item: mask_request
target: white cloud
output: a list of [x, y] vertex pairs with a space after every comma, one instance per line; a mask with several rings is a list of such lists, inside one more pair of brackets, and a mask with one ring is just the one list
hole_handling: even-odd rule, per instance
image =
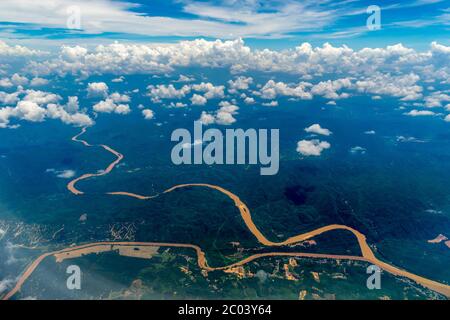
[[[91, 126], [95, 123], [88, 115], [78, 112], [71, 107], [67, 108], [67, 106], [61, 106], [54, 104], [48, 104], [47, 107], [47, 111], [46, 116], [53, 119], [60, 119], [63, 123], [76, 126], [78, 127]], [[70, 108], [73, 111], [66, 111]], [[73, 104], [73, 99], [72, 102]]]
[[30, 82], [30, 86], [34, 87], [43, 86], [47, 85], [49, 82], [48, 80], [43, 78], [38, 77], [34, 77]]
[[230, 125], [236, 122], [236, 120], [234, 117], [239, 109], [239, 107], [226, 101], [223, 101], [219, 103], [220, 108], [213, 114], [208, 113], [203, 111], [199, 120], [205, 125], [207, 125], [215, 123], [221, 125]]
[[[421, 53], [399, 44], [382, 48], [366, 48], [356, 51], [346, 46], [334, 47], [327, 43], [320, 47], [313, 47], [307, 42], [293, 49], [278, 51], [268, 49], [260, 50], [249, 48], [241, 39], [230, 41], [209, 41], [203, 40], [183, 41], [173, 44], [152, 44], [144, 45], [115, 43], [108, 45], [101, 45], [91, 51], [77, 48], [74, 53], [68, 54], [68, 47], [63, 47], [59, 56], [40, 62], [30, 60], [28, 70], [34, 74], [54, 74], [63, 75], [68, 73], [84, 76], [95, 74], [163, 74], [174, 71], [178, 67], [228, 68], [233, 72], [242, 71], [281, 72], [295, 74], [304, 79], [321, 79], [316, 85], [306, 82], [293, 85], [270, 80], [261, 91], [262, 98], [274, 100], [278, 95], [302, 99], [311, 99], [314, 94], [335, 99], [348, 97], [349, 92], [339, 92], [344, 89], [373, 94], [377, 96], [388, 95], [405, 100], [416, 100], [422, 98], [422, 88], [418, 81], [440, 81], [444, 83], [450, 78], [449, 56], [448, 47], [433, 43], [430, 50]], [[234, 80], [232, 86], [245, 87], [245, 81]], [[188, 92], [184, 91], [174, 98], [184, 97]], [[338, 80], [322, 80], [328, 77]], [[154, 95], [163, 97], [164, 93]]]
[[320, 156], [323, 150], [328, 149], [332, 146], [328, 142], [315, 139], [313, 140], [302, 140], [297, 143], [297, 152], [305, 156]]
[[1, 104], [10, 105], [17, 103], [17, 102], [19, 99], [19, 92], [9, 93], [5, 93], [7, 92], [0, 91], [0, 102]]
[[19, 117], [22, 119], [33, 122], [39, 122], [43, 121], [46, 115], [46, 109], [41, 107], [36, 103], [31, 101], [19, 101], [15, 109]]
[[[76, 4], [82, 13], [82, 24], [83, 32], [89, 34], [116, 33], [149, 36], [201, 36], [219, 38], [240, 37], [282, 37], [286, 34], [320, 28], [329, 25], [341, 15], [346, 13], [344, 6], [334, 5], [332, 9], [328, 9], [312, 1], [300, 3], [290, 1], [286, 2], [268, 2], [261, 4], [257, 1], [222, 1], [216, 4], [205, 2], [191, 1], [179, 2], [180, 10], [195, 18], [178, 18], [161, 15], [145, 15], [140, 12], [140, 4], [124, 1], [104, 0], [100, 1], [78, 0]], [[71, 0], [42, 0], [38, 2], [31, 0], [1, 0], [0, 5], [0, 21], [24, 24], [30, 24], [39, 28], [66, 28], [67, 8], [75, 3]], [[44, 17], [42, 12], [52, 12]]]
[[154, 112], [150, 109], [145, 109], [141, 111], [143, 112], [142, 113], [144, 117], [146, 120], [150, 120], [154, 118]]
[[350, 153], [355, 154], [365, 154], [367, 150], [366, 149], [366, 148], [359, 146], [355, 146], [350, 149]]
[[332, 134], [332, 133], [329, 129], [323, 128], [319, 125], [321, 124], [314, 124], [304, 129], [306, 132], [310, 133], [314, 133], [316, 134], [328, 136]]
[[22, 100], [26, 101], [30, 101], [35, 103], [39, 105], [43, 105], [51, 103], [56, 103], [62, 99], [59, 95], [53, 93], [37, 90], [26, 90], [24, 91], [25, 95]]
[[[17, 45], [13, 46], [8, 45], [7, 43], [1, 40], [0, 41], [0, 56], [7, 57], [27, 57], [44, 54], [41, 52], [37, 50], [31, 50], [25, 47]], [[0, 21], [4, 21], [6, 20], [0, 19]], [[10, 8], [8, 11], [12, 12]], [[1, 13], [5, 13], [7, 12], [3, 12]]]
[[199, 84], [195, 84], [191, 86], [192, 90], [197, 91], [204, 93], [204, 97], [207, 99], [222, 98], [224, 97], [224, 86], [215, 86], [211, 83], [205, 83], [203, 82]]
[[201, 106], [205, 105], [207, 103], [207, 99], [201, 95], [195, 94], [191, 97], [190, 101], [191, 100], [192, 105]]
[[184, 74], [180, 74], [178, 80], [173, 81], [176, 82], [191, 82], [195, 81], [195, 78], [183, 75]]
[[132, 111], [130, 110], [129, 105], [125, 104], [116, 104], [113, 99], [109, 98], [106, 99], [99, 102], [93, 106], [93, 110], [97, 112], [104, 113], [105, 113], [129, 114], [128, 113]]
[[75, 175], [76, 174], [74, 170], [63, 170], [65, 171], [58, 172], [57, 176], [58, 178], [67, 179], [73, 178]]
[[177, 103], [171, 102], [169, 105], [169, 107], [176, 108], [183, 108], [187, 106], [187, 104], [180, 102], [175, 102]]
[[409, 136], [397, 136], [396, 139], [399, 142], [406, 142], [421, 143], [425, 143], [426, 141], [419, 139], [415, 137]]
[[0, 108], [0, 128], [6, 128], [10, 127], [9, 125], [10, 121], [10, 118], [15, 116], [16, 114], [15, 109], [11, 107], [3, 107], [5, 108]]
[[450, 114], [448, 115], [443, 119], [447, 122], [450, 122]]
[[416, 100], [422, 98], [422, 87], [416, 83], [421, 79], [418, 75], [411, 73], [400, 76], [392, 76], [389, 74], [381, 74], [380, 73], [362, 80], [356, 81], [356, 87], [359, 92], [368, 93], [379, 95], [389, 95], [394, 97], [398, 97], [405, 101]]
[[89, 83], [87, 89], [88, 93], [88, 97], [105, 97], [108, 93], [109, 88], [105, 82], [92, 82], [94, 83]]
[[190, 86], [186, 85], [179, 89], [177, 89], [171, 84], [167, 86], [165, 85], [156, 85], [158, 86], [151, 85], [147, 87], [149, 91], [148, 95], [151, 97], [152, 101], [156, 103], [161, 101], [161, 99], [180, 99], [185, 97], [191, 90]]
[[11, 78], [11, 82], [15, 85], [17, 86], [21, 85], [22, 86], [28, 84], [29, 81], [27, 77], [19, 75], [20, 74], [15, 73]]
[[215, 121], [215, 120], [214, 116], [204, 111], [202, 111], [199, 121], [204, 125], [209, 125], [214, 123]]
[[425, 106], [431, 108], [437, 107], [441, 107], [443, 106], [443, 102], [450, 102], [450, 95], [447, 94], [440, 91], [436, 91], [431, 94], [432, 95], [427, 96], [424, 98]]
[[9, 88], [13, 86], [13, 84], [9, 78], [3, 78], [1, 79], [0, 80], [0, 87]]
[[131, 112], [131, 110], [128, 104], [120, 104], [118, 105], [117, 105], [114, 111], [115, 113], [120, 114], [127, 114]]
[[124, 81], [124, 77], [122, 76], [115, 78], [111, 80], [111, 82], [116, 83], [120, 83]]
[[432, 116], [436, 114], [432, 111], [428, 110], [418, 110], [414, 109], [406, 113], [403, 113], [406, 115], [415, 117], [418, 116]]
[[79, 104], [78, 97], [76, 96], [70, 96], [69, 95], [67, 104], [65, 105], [65, 109], [69, 112], [75, 112], [79, 110]]
[[[8, 107], [0, 108], [0, 128], [14, 128], [18, 125], [10, 125], [11, 119], [23, 120], [33, 122], [43, 122], [46, 118], [55, 119], [59, 119], [64, 123], [77, 126], [89, 126], [94, 124], [93, 120], [87, 115], [78, 111], [78, 97], [69, 97], [67, 104], [62, 106], [56, 103], [62, 98], [55, 94], [47, 92], [31, 90], [23, 90], [21, 89], [13, 94], [5, 94], [0, 91], [0, 101], [11, 103], [17, 103], [15, 107]], [[17, 97], [23, 94], [22, 101]]]
[[247, 97], [244, 99], [244, 103], [247, 104], [253, 104], [255, 103], [255, 99], [251, 97]]
[[337, 92], [345, 88], [350, 88], [352, 85], [351, 80], [347, 78], [342, 78], [344, 79], [322, 81], [315, 85], [311, 89], [311, 94], [323, 96], [324, 98], [336, 100], [341, 99], [348, 98], [350, 94], [346, 93], [339, 93]]
[[292, 87], [282, 82], [276, 82], [270, 79], [260, 90], [262, 99], [274, 99], [278, 96], [282, 96], [293, 97], [303, 99], [312, 99], [311, 93], [305, 91], [311, 84], [304, 82], [300, 83], [297, 85]]
[[278, 101], [277, 101], [273, 100], [275, 101], [265, 102], [267, 103], [262, 103], [263, 106], [272, 107], [277, 107], [279, 105]]
[[117, 92], [115, 92], [110, 95], [109, 94], [109, 98], [113, 100], [116, 103], [127, 103], [131, 100], [129, 96], [125, 94], [121, 94]]
[[61, 56], [66, 59], [73, 62], [80, 60], [78, 59], [83, 59], [83, 57], [87, 54], [88, 50], [87, 49], [77, 45], [72, 47], [63, 45], [61, 48]]
[[238, 76], [235, 80], [230, 80], [228, 81], [229, 89], [228, 91], [231, 93], [236, 93], [241, 90], [248, 90], [250, 85], [253, 83], [253, 78], [251, 77]]
[[19, 75], [20, 74], [15, 73], [10, 77], [12, 78], [2, 78], [0, 81], [0, 86], [2, 87], [9, 88], [15, 86], [23, 86], [28, 84], [29, 83], [29, 79], [27, 77]]

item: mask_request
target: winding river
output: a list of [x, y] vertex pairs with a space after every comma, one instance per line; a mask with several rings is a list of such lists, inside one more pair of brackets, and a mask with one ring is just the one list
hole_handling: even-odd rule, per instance
[[[450, 286], [445, 284], [434, 281], [399, 268], [378, 259], [366, 241], [366, 236], [357, 230], [348, 226], [335, 224], [326, 226], [301, 234], [291, 237], [281, 242], [274, 242], [266, 238], [254, 223], [249, 209], [245, 203], [241, 201], [239, 197], [228, 190], [216, 185], [197, 183], [189, 183], [174, 186], [157, 195], [148, 196], [122, 191], [108, 192], [107, 195], [130, 197], [145, 201], [176, 190], [191, 187], [207, 188], [221, 192], [232, 200], [239, 211], [246, 226], [261, 244], [268, 247], [280, 247], [292, 245], [315, 237], [321, 234], [334, 230], [345, 230], [351, 232], [357, 239], [362, 255], [358, 256], [323, 254], [296, 252], [271, 252], [252, 255], [242, 260], [226, 266], [213, 267], [209, 266], [205, 256], [205, 252], [198, 246], [193, 244], [142, 242], [100, 242], [81, 245], [43, 254], [33, 261], [22, 274], [13, 289], [4, 296], [2, 300], [8, 300], [17, 293], [25, 282], [44, 259], [57, 254], [65, 253], [100, 245], [129, 246], [150, 246], [184, 248], [195, 250], [199, 267], [207, 271], [225, 270], [234, 267], [241, 266], [258, 259], [266, 257], [297, 257], [344, 260], [364, 261], [376, 265], [382, 269], [396, 276], [405, 277], [421, 285], [450, 298]], [[87, 147], [100, 147], [115, 155], [116, 159], [104, 170], [98, 173], [85, 174], [69, 182], [67, 186], [68, 190], [75, 195], [80, 195], [84, 193], [75, 187], [79, 181], [108, 174], [123, 160], [124, 156], [107, 145], [93, 145], [79, 138], [86, 132], [86, 128], [82, 128], [81, 132], [72, 138], [72, 141], [81, 143]]]

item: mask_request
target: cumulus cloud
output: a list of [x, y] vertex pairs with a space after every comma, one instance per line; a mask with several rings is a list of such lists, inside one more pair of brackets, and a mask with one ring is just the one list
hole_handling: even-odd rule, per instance
[[204, 111], [202, 113], [199, 120], [205, 125], [209, 125], [215, 123], [221, 125], [230, 125], [236, 122], [236, 120], [234, 117], [239, 109], [239, 107], [226, 101], [223, 101], [219, 104], [220, 108], [213, 115]]
[[276, 100], [273, 101], [262, 103], [263, 106], [272, 107], [277, 107], [279, 105], [278, 101], [274, 101]]
[[389, 74], [378, 74], [370, 77], [364, 80], [360, 80], [356, 82], [356, 87], [359, 92], [369, 93], [379, 95], [389, 95], [394, 97], [398, 97], [405, 101], [416, 100], [422, 98], [422, 87], [416, 83], [420, 80], [420, 77], [413, 73], [408, 73], [410, 74], [399, 76], [392, 76]]
[[414, 109], [406, 113], [403, 114], [414, 117], [421, 116], [431, 116], [435, 115], [435, 112], [428, 110], [418, 110]]
[[131, 110], [128, 104], [116, 104], [113, 99], [109, 98], [106, 99], [99, 102], [93, 106], [93, 110], [100, 113], [112, 113], [123, 114], [127, 114], [131, 112]]
[[199, 119], [200, 122], [204, 125], [209, 125], [214, 123], [215, 121], [215, 117], [211, 114], [208, 113], [204, 111], [203, 110]]
[[253, 104], [255, 103], [255, 99], [251, 97], [245, 97], [244, 102], [246, 104]]
[[184, 86], [179, 89], [177, 89], [171, 84], [169, 85], [155, 85], [157, 86], [151, 85], [146, 88], [149, 90], [148, 94], [151, 98], [153, 102], [158, 103], [156, 102], [161, 102], [162, 99], [179, 99], [183, 98], [188, 94], [190, 93], [191, 89], [191, 87], [187, 85]]
[[70, 96], [69, 95], [68, 100], [67, 104], [63, 107], [69, 112], [75, 112], [79, 110], [79, 101], [77, 96]]
[[19, 100], [19, 96], [20, 92], [8, 93], [1, 91], [0, 92], [0, 103], [6, 105], [10, 105], [14, 104]]
[[302, 140], [297, 143], [297, 152], [298, 152], [304, 156], [320, 156], [323, 150], [331, 148], [331, 144], [325, 141], [322, 141], [315, 139], [311, 140]]
[[191, 98], [190, 100], [191, 100], [192, 105], [201, 106], [205, 105], [207, 103], [207, 99], [204, 97], [198, 94], [194, 94]]
[[13, 86], [13, 84], [9, 78], [3, 78], [1, 79], [0, 80], [0, 87], [9, 88]]
[[19, 86], [23, 86], [28, 84], [29, 83], [29, 79], [26, 77], [15, 73], [9, 78], [2, 78], [0, 81], [0, 86], [3, 87], [10, 88], [8, 87]]
[[122, 76], [115, 78], [110, 81], [114, 83], [119, 83], [123, 82], [125, 78]]
[[254, 78], [250, 77], [239, 76], [233, 80], [229, 80], [228, 83], [229, 87], [228, 91], [231, 93], [236, 93], [241, 90], [248, 90], [250, 85], [253, 83], [253, 79]]
[[39, 122], [43, 121], [46, 115], [46, 109], [41, 107], [36, 103], [32, 101], [20, 101], [17, 105], [15, 109], [16, 113], [16, 116], [24, 120], [30, 121], [33, 122]]
[[171, 102], [169, 105], [169, 107], [174, 108], [183, 108], [187, 106], [187, 104], [180, 102], [175, 102], [177, 103]]
[[32, 50], [22, 46], [17, 45], [13, 46], [8, 45], [7, 43], [1, 40], [0, 41], [0, 56], [7, 57], [27, 57], [45, 54], [42, 52], [38, 50]]
[[108, 45], [100, 45], [92, 51], [78, 49], [73, 49], [76, 53], [69, 53], [69, 47], [62, 47], [59, 57], [41, 62], [31, 62], [29, 68], [35, 73], [80, 74], [84, 75], [109, 73], [124, 74], [144, 73], [151, 74], [156, 72], [161, 73], [171, 72], [178, 67], [189, 67], [196, 66], [216, 68], [221, 67], [228, 67], [232, 70], [251, 70], [267, 72], [284, 72], [297, 74], [305, 78], [329, 76], [360, 77], [367, 78], [377, 73], [405, 75], [409, 73], [414, 69], [417, 74], [425, 79], [431, 78], [437, 81], [448, 81], [450, 70], [448, 66], [449, 47], [434, 43], [428, 52], [418, 52], [400, 45], [388, 46], [384, 48], [366, 48], [356, 51], [346, 46], [334, 47], [327, 43], [320, 47], [313, 48], [309, 43], [305, 43], [293, 49], [280, 51], [266, 50], [253, 50], [245, 45], [241, 39], [230, 41], [207, 41], [202, 39], [191, 41], [183, 41], [179, 43], [160, 45], [156, 44], [142, 45], [116, 43]]
[[144, 119], [149, 120], [153, 119], [154, 117], [154, 112], [150, 109], [144, 109], [143, 108], [142, 113], [144, 117]]
[[339, 93], [340, 90], [347, 88], [351, 88], [352, 84], [351, 85], [351, 80], [347, 78], [342, 78], [344, 79], [322, 81], [315, 85], [311, 89], [311, 94], [323, 96], [324, 98], [336, 100], [341, 99], [348, 98], [350, 94], [343, 92], [345, 93]]
[[441, 107], [442, 107], [444, 102], [450, 102], [450, 95], [447, 94], [440, 91], [437, 91], [432, 93], [424, 98], [425, 106], [430, 108]]
[[191, 85], [192, 89], [192, 90], [204, 93], [204, 97], [207, 99], [222, 98], [224, 97], [224, 89], [225, 87], [221, 85], [219, 86], [215, 86], [211, 83], [207, 83], [201, 82], [203, 83]]
[[[17, 125], [10, 125], [11, 119], [15, 119], [33, 122], [43, 122], [46, 118], [53, 119], [58, 119], [67, 124], [77, 126], [89, 126], [94, 124], [93, 120], [86, 114], [78, 111], [78, 97], [69, 97], [67, 105], [59, 105], [58, 103], [61, 97], [55, 94], [47, 92], [31, 90], [26, 90], [17, 92], [12, 95], [2, 95], [0, 91], [0, 100], [11, 100], [8, 102], [17, 102], [16, 107], [8, 107], [0, 108], [0, 128], [13, 128]], [[19, 95], [25, 96], [19, 100]]]
[[294, 86], [290, 86], [282, 82], [276, 82], [270, 79], [260, 90], [262, 99], [270, 99], [272, 100], [279, 96], [295, 97], [301, 99], [312, 99], [312, 93], [306, 92], [306, 88], [311, 87], [311, 84], [304, 82], [298, 84]]
[[35, 103], [39, 105], [43, 105], [51, 103], [56, 103], [58, 102], [62, 99], [59, 95], [49, 92], [37, 90], [25, 90], [24, 93], [25, 95], [22, 100], [26, 101], [30, 101]]
[[89, 97], [105, 97], [108, 93], [109, 88], [105, 82], [92, 82], [94, 83], [89, 83], [87, 88], [88, 96]]
[[110, 95], [109, 94], [109, 98], [113, 100], [116, 103], [127, 103], [131, 100], [129, 96], [125, 94], [121, 94], [117, 92], [115, 92]]
[[48, 84], [49, 82], [48, 80], [43, 78], [38, 77], [34, 77], [30, 82], [30, 86], [35, 87], [44, 86]]
[[314, 124], [304, 129], [306, 132], [311, 133], [328, 136], [332, 134], [332, 133], [329, 129], [323, 128], [319, 125], [321, 124]]
[[20, 85], [22, 86], [28, 84], [29, 80], [27, 77], [19, 75], [20, 74], [15, 73], [11, 78], [11, 82], [15, 85]]
[[173, 82], [191, 82], [195, 81], [195, 78], [193, 77], [186, 76], [182, 74], [180, 74], [178, 79]]
[[69, 113], [64, 106], [60, 106], [55, 104], [49, 104], [47, 107], [47, 116], [52, 119], [60, 119], [63, 123], [79, 127], [92, 126], [95, 122], [86, 114], [74, 111]]
[[[241, 39], [226, 41], [209, 41], [201, 39], [192, 41], [183, 41], [173, 44], [149, 44], [143, 45], [115, 43], [108, 45], [100, 45], [92, 51], [78, 46], [72, 47], [63, 46], [58, 56], [42, 61], [35, 61], [31, 59], [27, 69], [31, 73], [37, 75], [53, 74], [64, 75], [69, 73], [86, 77], [93, 74], [132, 74], [141, 73], [148, 74], [174, 72], [178, 67], [229, 68], [234, 72], [251, 71], [292, 73], [312, 83], [303, 81], [297, 84], [290, 84], [269, 80], [258, 93], [263, 99], [273, 100], [279, 96], [283, 96], [297, 99], [310, 99], [318, 95], [333, 100], [347, 98], [355, 92], [359, 94], [371, 94], [375, 98], [390, 96], [406, 101], [423, 99], [423, 90], [420, 82], [434, 81], [446, 84], [450, 80], [449, 47], [433, 42], [428, 51], [419, 52], [399, 44], [380, 48], [366, 48], [354, 50], [346, 46], [334, 47], [327, 43], [320, 47], [314, 47], [306, 42], [295, 48], [281, 51], [250, 49]], [[149, 87], [149, 95], [155, 103], [163, 99], [181, 99], [193, 90], [201, 93], [207, 99], [224, 97], [222, 86], [216, 86], [210, 83], [202, 83], [176, 89], [172, 86], [159, 85]], [[228, 89], [231, 94], [248, 89], [253, 80], [248, 77], [240, 76], [228, 82]], [[443, 92], [441, 97], [433, 93], [425, 98], [426, 107], [440, 106], [447, 98]], [[8, 86], [13, 83], [7, 78], [0, 80], [0, 85]], [[189, 81], [194, 79], [180, 75], [179, 81]]]

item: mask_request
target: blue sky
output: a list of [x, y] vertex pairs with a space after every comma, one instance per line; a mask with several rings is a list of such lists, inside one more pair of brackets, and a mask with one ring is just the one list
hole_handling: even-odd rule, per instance
[[[436, 41], [448, 45], [450, 37], [450, 2], [441, 0], [423, 0], [401, 1], [397, 0], [367, 1], [347, 0], [343, 1], [315, 0], [298, 1], [218, 0], [214, 1], [170, 0], [131, 1], [113, 0], [82, 1], [60, 0], [1, 0], [0, 5], [0, 38], [11, 43], [31, 43], [43, 46], [59, 45], [63, 43], [88, 45], [115, 40], [139, 42], [172, 42], [184, 39], [204, 38], [209, 39], [227, 39], [244, 38], [247, 44], [254, 47], [281, 48], [292, 47], [306, 41], [316, 46], [328, 41], [334, 45], [346, 44], [354, 48], [377, 47], [398, 43], [402, 43], [410, 47], [421, 49], [428, 47], [431, 41]], [[366, 21], [369, 15], [366, 11], [369, 5], [378, 5], [381, 9], [381, 30], [370, 31], [366, 26]], [[73, 5], [79, 6], [80, 12], [81, 30], [67, 29], [67, 22], [70, 15], [67, 11]]]

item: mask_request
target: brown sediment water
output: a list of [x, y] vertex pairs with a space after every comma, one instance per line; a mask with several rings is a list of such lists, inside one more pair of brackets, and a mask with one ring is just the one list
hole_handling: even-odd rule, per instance
[[147, 200], [152, 199], [158, 197], [158, 195], [152, 196], [145, 196], [133, 193], [127, 192], [109, 192], [105, 194], [109, 194], [107, 195], [125, 196], [135, 198], [141, 200]]
[[[450, 298], [450, 286], [412, 273], [394, 266], [382, 261], [377, 258], [368, 244], [365, 235], [353, 228], [343, 225], [334, 224], [326, 226], [301, 234], [292, 237], [280, 242], [274, 242], [266, 238], [253, 222], [250, 211], [245, 203], [241, 201], [239, 197], [233, 193], [219, 186], [209, 184], [197, 183], [183, 184], [174, 186], [164, 191], [163, 195], [179, 189], [191, 187], [201, 187], [216, 190], [224, 194], [234, 201], [235, 205], [238, 209], [245, 224], [249, 230], [261, 244], [270, 247], [279, 247], [292, 245], [310, 239], [327, 232], [334, 230], [345, 230], [351, 232], [357, 239], [361, 252], [361, 256], [341, 255], [295, 252], [274, 252], [255, 254], [239, 261], [226, 266], [214, 267], [210, 267], [207, 262], [205, 254], [199, 246], [192, 244], [166, 243], [136, 242], [101, 242], [88, 244], [43, 254], [34, 261], [31, 264], [20, 277], [14, 288], [2, 299], [7, 300], [17, 293], [25, 282], [44, 259], [52, 255], [57, 257], [63, 254], [82, 249], [88, 249], [93, 246], [112, 245], [116, 247], [121, 246], [148, 246], [186, 248], [196, 250], [198, 266], [202, 269], [208, 271], [224, 270], [241, 266], [258, 259], [268, 257], [293, 257], [326, 259], [363, 261], [376, 265], [380, 268], [394, 275], [407, 278], [419, 284]], [[126, 196], [135, 198], [141, 200], [148, 200], [156, 197], [160, 195], [148, 196], [125, 192], [109, 192], [108, 195]], [[75, 188], [76, 183], [91, 176], [84, 175], [68, 183], [68, 188], [74, 195], [79, 195], [84, 193]], [[123, 159], [122, 155], [108, 146], [100, 145], [105, 149], [117, 156], [116, 160], [108, 166], [109, 172]], [[87, 146], [92, 146], [84, 140], [77, 139], [87, 130], [84, 127], [81, 132], [71, 140], [80, 142]]]
[[95, 146], [101, 147], [107, 151], [115, 155], [116, 156], [116, 160], [109, 164], [107, 168], [100, 172], [96, 173], [88, 173], [81, 176], [73, 180], [68, 183], [67, 188], [70, 192], [76, 195], [81, 195], [85, 193], [76, 188], [76, 185], [79, 181], [95, 177], [103, 176], [111, 172], [114, 168], [117, 165], [123, 160], [124, 156], [110, 147], [106, 145], [100, 144], [102, 145], [92, 145], [84, 140], [78, 138], [85, 133], [87, 129], [84, 127], [81, 132], [72, 138], [72, 141], [79, 142], [88, 147], [97, 147]]

